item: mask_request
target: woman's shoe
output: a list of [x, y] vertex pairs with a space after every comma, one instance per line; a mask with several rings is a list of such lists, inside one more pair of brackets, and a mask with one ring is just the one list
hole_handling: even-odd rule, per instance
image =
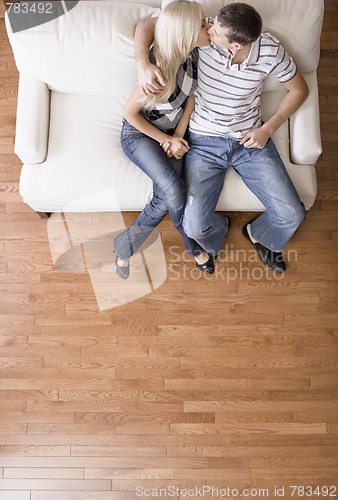
[[205, 263], [201, 264], [197, 263], [195, 259], [196, 267], [196, 268], [200, 269], [200, 270], [209, 274], [213, 274], [215, 269], [214, 266], [214, 261], [212, 257], [212, 256], [209, 255], [209, 257], [207, 261]]
[[127, 264], [126, 266], [120, 266], [118, 262], [119, 258], [120, 257], [116, 256], [114, 270], [119, 277], [125, 280], [128, 279], [128, 278], [130, 274], [130, 267], [129, 260], [130, 259], [126, 260]]

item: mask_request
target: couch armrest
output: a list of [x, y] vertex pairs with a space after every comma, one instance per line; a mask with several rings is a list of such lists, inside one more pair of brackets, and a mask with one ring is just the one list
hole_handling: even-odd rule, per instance
[[32, 76], [20, 72], [18, 95], [16, 126], [15, 146], [14, 151], [23, 163], [35, 164], [44, 162], [47, 156], [48, 146], [50, 106], [50, 91], [45, 83]]
[[319, 105], [318, 94], [317, 77], [315, 72], [303, 75], [309, 87], [309, 96], [300, 108], [294, 114], [290, 119], [290, 153], [291, 161], [295, 164], [302, 164], [315, 165], [322, 151], [320, 129]]

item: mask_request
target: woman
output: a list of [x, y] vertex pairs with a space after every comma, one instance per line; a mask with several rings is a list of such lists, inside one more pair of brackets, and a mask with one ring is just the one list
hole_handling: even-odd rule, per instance
[[198, 268], [209, 273], [214, 273], [213, 259], [193, 240], [189, 239], [183, 231], [182, 222], [186, 198], [186, 188], [180, 176], [183, 164], [182, 158], [190, 147], [184, 137], [194, 105], [193, 94], [197, 86], [196, 55], [195, 47], [209, 45], [207, 29], [200, 6], [196, 1], [180, 0], [171, 3], [161, 13], [156, 24], [153, 47], [150, 51], [150, 59], [161, 71], [166, 81], [166, 85], [163, 90], [156, 94], [144, 96], [137, 86], [127, 101], [123, 111], [123, 123], [121, 135], [121, 144], [124, 151], [135, 164], [153, 180], [153, 198], [130, 227], [114, 239], [114, 247], [116, 254], [115, 271], [122, 279], [128, 279], [130, 271], [129, 258], [142, 244], [169, 211], [174, 225], [182, 236], [188, 253], [194, 257]]

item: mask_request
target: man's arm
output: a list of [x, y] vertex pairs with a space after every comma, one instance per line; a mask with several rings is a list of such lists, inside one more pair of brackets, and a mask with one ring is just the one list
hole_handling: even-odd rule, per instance
[[282, 100], [279, 107], [274, 115], [273, 115], [259, 128], [249, 131], [239, 143], [242, 144], [247, 148], [263, 148], [271, 135], [299, 108], [308, 96], [308, 87], [301, 73], [297, 72], [295, 76], [290, 80], [282, 85], [289, 91]]
[[184, 138], [190, 119], [191, 115], [194, 110], [195, 104], [195, 99], [194, 95], [190, 95], [186, 100], [184, 104], [184, 110], [182, 115], [175, 129], [174, 135]]
[[140, 89], [144, 95], [152, 94], [162, 90], [166, 83], [160, 70], [154, 65], [149, 62], [149, 48], [153, 40], [155, 26], [157, 19], [155, 18], [150, 18], [148, 19], [139, 21], [136, 26], [134, 38], [134, 46], [136, 62], [137, 66], [138, 78]]

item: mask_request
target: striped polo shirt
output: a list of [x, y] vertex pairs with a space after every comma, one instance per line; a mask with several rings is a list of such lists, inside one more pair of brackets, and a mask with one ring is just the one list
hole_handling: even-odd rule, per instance
[[195, 110], [192, 115], [189, 126], [191, 132], [203, 135], [222, 136], [240, 140], [248, 131], [261, 125], [260, 97], [264, 80], [268, 75], [272, 75], [281, 83], [286, 83], [295, 76], [297, 70], [293, 60], [275, 37], [267, 32], [263, 31], [260, 36], [252, 45], [250, 53], [242, 64], [231, 64], [232, 55], [228, 50], [219, 48], [213, 45], [199, 49], [198, 72], [198, 87], [195, 94], [196, 98]]

